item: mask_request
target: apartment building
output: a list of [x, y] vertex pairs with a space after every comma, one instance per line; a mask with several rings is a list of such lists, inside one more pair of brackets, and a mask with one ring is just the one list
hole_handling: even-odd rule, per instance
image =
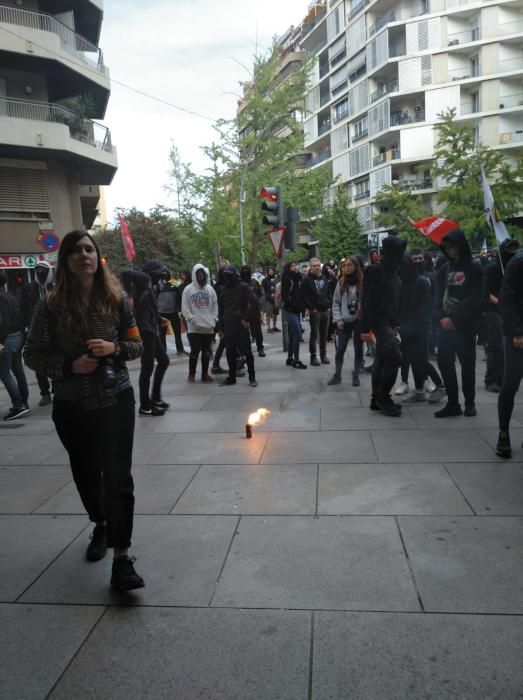
[[306, 97], [305, 145], [310, 154], [309, 168], [328, 163], [335, 181], [346, 188], [370, 242], [377, 243], [384, 232], [375, 198], [381, 188], [387, 184], [419, 194], [426, 204], [436, 210], [434, 198], [439, 183], [431, 175], [437, 115], [447, 107], [456, 107], [458, 118], [473, 123], [477, 140], [495, 149], [502, 149], [510, 160], [523, 148], [523, 0], [328, 0], [311, 4], [301, 27], [301, 47], [317, 56], [311, 88]]
[[109, 130], [97, 121], [104, 118], [110, 93], [109, 74], [98, 44], [102, 20], [102, 0], [0, 0], [0, 267], [12, 270], [19, 280], [23, 280], [39, 258], [54, 260], [56, 253], [52, 248], [53, 233], [59, 237], [71, 229], [91, 227], [97, 215], [101, 186], [110, 184], [117, 169], [117, 158]]

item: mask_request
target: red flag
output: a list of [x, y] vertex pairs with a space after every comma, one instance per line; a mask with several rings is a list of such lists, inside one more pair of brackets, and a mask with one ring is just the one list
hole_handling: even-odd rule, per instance
[[439, 245], [447, 233], [456, 228], [459, 228], [459, 224], [453, 221], [440, 216], [432, 216], [417, 222], [411, 220], [411, 224], [432, 240]]
[[126, 258], [131, 263], [135, 256], [136, 255], [133, 240], [125, 220], [120, 212], [118, 215], [121, 227], [122, 235], [122, 240]]

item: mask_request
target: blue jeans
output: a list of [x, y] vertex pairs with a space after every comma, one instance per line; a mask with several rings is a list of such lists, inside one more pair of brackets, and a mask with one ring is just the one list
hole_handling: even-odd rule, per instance
[[341, 374], [344, 358], [349, 340], [353, 335], [354, 353], [354, 363], [353, 376], [359, 376], [363, 362], [363, 344], [361, 340], [360, 329], [360, 325], [358, 321], [352, 322], [345, 322], [343, 330], [337, 329], [336, 334], [335, 374], [337, 377], [341, 378]]
[[27, 403], [29, 392], [22, 361], [22, 350], [24, 343], [25, 337], [22, 332], [16, 332], [7, 336], [4, 345], [4, 349], [0, 354], [0, 378], [4, 385], [10, 397], [13, 407], [18, 408]]
[[301, 334], [300, 314], [288, 311], [284, 311], [287, 322], [289, 338], [288, 339], [288, 359], [294, 359], [295, 361], [299, 361], [299, 357]]

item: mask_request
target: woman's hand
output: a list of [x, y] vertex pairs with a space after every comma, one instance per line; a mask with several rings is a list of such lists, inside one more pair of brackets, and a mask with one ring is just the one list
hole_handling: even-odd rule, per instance
[[448, 331], [455, 330], [455, 328], [454, 324], [450, 318], [449, 317], [445, 317], [440, 320], [440, 324], [443, 329]]
[[72, 370], [73, 374], [89, 374], [93, 373], [96, 369], [98, 365], [98, 360], [85, 354], [73, 361], [72, 366]]
[[112, 355], [116, 352], [116, 347], [115, 343], [111, 341], [107, 341], [100, 339], [92, 339], [87, 341], [87, 346], [90, 354], [95, 357], [104, 357]]

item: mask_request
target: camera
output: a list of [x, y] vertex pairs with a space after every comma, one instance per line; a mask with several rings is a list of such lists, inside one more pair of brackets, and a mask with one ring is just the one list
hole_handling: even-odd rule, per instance
[[105, 358], [100, 363], [96, 371], [97, 377], [103, 389], [109, 392], [115, 388], [117, 383], [117, 374], [115, 369], [113, 360], [109, 358]]

